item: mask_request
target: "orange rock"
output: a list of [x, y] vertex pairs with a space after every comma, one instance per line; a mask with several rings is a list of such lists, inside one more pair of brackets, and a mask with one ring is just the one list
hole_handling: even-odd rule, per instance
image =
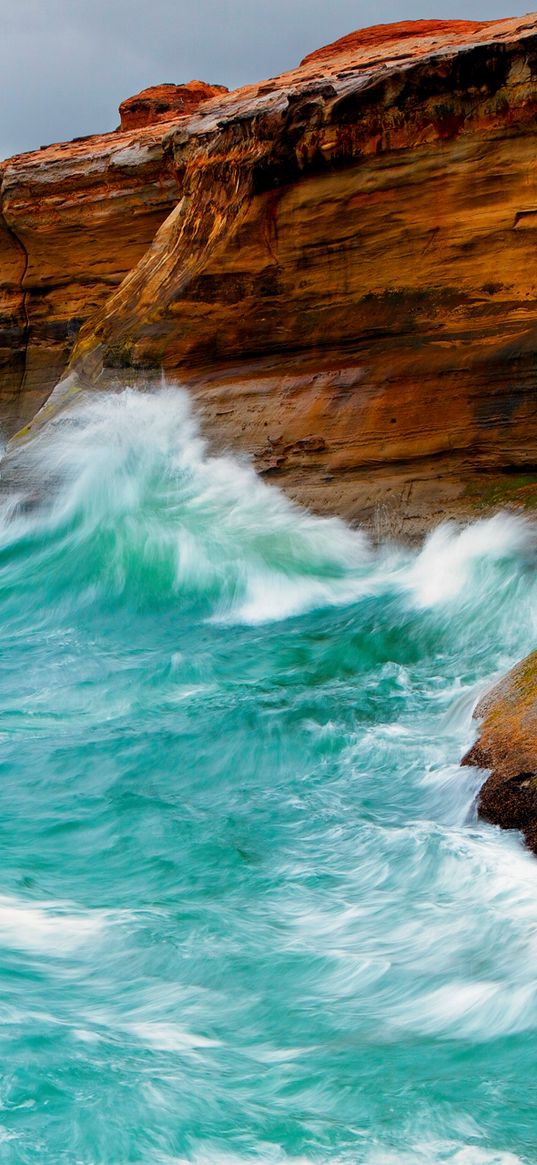
[[[537, 112], [537, 18], [532, 16], [495, 23], [420, 22], [363, 31], [305, 59], [301, 67], [269, 82], [213, 97], [188, 116], [12, 160], [3, 167], [2, 208], [10, 233], [28, 256], [22, 307], [14, 276], [6, 277], [6, 317], [20, 319], [28, 354], [19, 415], [25, 416], [64, 363], [78, 325], [82, 323], [69, 370], [80, 383], [98, 386], [165, 373], [189, 386], [202, 408], [206, 431], [219, 443], [248, 451], [260, 471], [315, 508], [367, 522], [375, 531], [413, 537], [442, 517], [509, 504], [532, 505], [537, 494], [535, 375], [537, 356], [537, 269], [534, 262], [537, 187], [534, 141]], [[9, 251], [12, 274], [22, 254]]]
[[165, 154], [162, 139], [150, 130], [104, 135], [17, 156], [0, 165], [0, 426], [12, 428], [35, 412], [64, 371], [80, 325], [107, 299], [145, 252], [156, 231], [180, 197], [181, 185], [175, 167]]
[[2, 215], [0, 215], [0, 376], [1, 394], [4, 404], [4, 415], [1, 419], [5, 425], [6, 415], [5, 401], [10, 400], [18, 401], [24, 376], [27, 344], [27, 318], [23, 282], [26, 274], [27, 260], [25, 249], [16, 236], [10, 229]]
[[131, 130], [175, 119], [179, 116], [191, 113], [203, 102], [228, 91], [225, 86], [209, 85], [196, 79], [184, 85], [165, 84], [148, 88], [123, 102], [119, 108], [121, 121], [120, 130]]
[[[372, 49], [378, 57], [378, 49], [382, 50], [383, 64], [391, 57], [400, 55], [404, 41], [404, 55], [413, 57], [427, 53], [438, 44], [444, 47], [471, 38], [473, 34], [483, 32], [494, 23], [460, 20], [425, 20], [406, 21], [377, 25], [355, 31], [344, 37], [307, 55], [300, 64], [305, 65], [312, 62], [325, 62], [332, 57], [343, 54], [351, 54], [362, 57], [365, 64]], [[389, 45], [392, 51], [387, 50]]]
[[[151, 89], [138, 96], [146, 111], [140, 127], [54, 145], [0, 162], [0, 429], [11, 431], [34, 414], [63, 373], [80, 326], [110, 295], [144, 254], [158, 228], [181, 197], [182, 177], [167, 136], [171, 124], [212, 96], [226, 93], [225, 88], [192, 81], [188, 86], [162, 86], [162, 92], [172, 91], [159, 125], [159, 111], [150, 102]], [[124, 104], [126, 124], [135, 119], [134, 98]]]
[[492, 770], [480, 792], [478, 806], [480, 814], [484, 819], [505, 829], [521, 829], [529, 847], [537, 854], [537, 651], [510, 671], [477, 705], [474, 715], [480, 722], [478, 739], [461, 763]]

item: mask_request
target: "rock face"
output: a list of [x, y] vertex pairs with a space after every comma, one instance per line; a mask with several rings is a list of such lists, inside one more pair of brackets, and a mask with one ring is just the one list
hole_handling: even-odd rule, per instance
[[479, 813], [484, 819], [505, 829], [521, 830], [529, 847], [537, 854], [537, 651], [514, 668], [477, 705], [474, 715], [480, 722], [478, 740], [463, 759], [463, 764], [492, 770], [480, 792], [478, 805]]
[[133, 133], [117, 133], [47, 148], [0, 163], [0, 398], [3, 426], [10, 428], [33, 415], [64, 371], [75, 339], [82, 323], [99, 307], [143, 255], [155, 233], [181, 195], [177, 173], [166, 154], [161, 136], [148, 129]]
[[[25, 420], [65, 366], [76, 335], [68, 384], [100, 386], [167, 375], [187, 385], [202, 409], [206, 430], [218, 444], [247, 450], [260, 472], [318, 511], [337, 512], [386, 533], [412, 537], [448, 514], [467, 514], [505, 504], [532, 505], [537, 498], [535, 379], [537, 363], [537, 168], [535, 157], [537, 102], [537, 16], [494, 23], [422, 21], [363, 30], [312, 54], [293, 72], [229, 94], [219, 92], [190, 113], [158, 110], [146, 92], [122, 106], [122, 132], [13, 159], [2, 167], [0, 292], [6, 395]], [[137, 116], [160, 119], [138, 129]], [[59, 389], [45, 415], [64, 400]]]

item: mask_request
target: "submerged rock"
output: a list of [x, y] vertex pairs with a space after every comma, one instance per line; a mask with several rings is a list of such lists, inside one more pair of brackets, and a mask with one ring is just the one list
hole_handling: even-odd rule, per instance
[[477, 705], [473, 716], [480, 721], [478, 739], [463, 759], [462, 764], [475, 766], [492, 771], [479, 793], [478, 810], [482, 818], [505, 829], [517, 829], [523, 832], [527, 844], [537, 855], [537, 651], [510, 671]]

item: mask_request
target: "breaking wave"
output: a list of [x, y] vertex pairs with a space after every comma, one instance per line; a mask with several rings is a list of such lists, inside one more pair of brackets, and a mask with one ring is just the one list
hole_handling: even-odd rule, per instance
[[473, 804], [481, 775], [458, 767], [472, 734], [471, 707], [491, 679], [534, 646], [536, 627], [535, 527], [508, 514], [467, 526], [444, 524], [417, 551], [388, 544], [378, 547], [339, 520], [312, 517], [261, 481], [245, 460], [210, 454], [182, 392], [158, 388], [84, 398], [6, 460], [6, 478], [32, 483], [32, 497], [5, 491], [0, 511], [1, 752], [0, 1023], [4, 1077], [0, 1098], [0, 1153], [7, 1162], [214, 1165], [518, 1165], [535, 1161], [536, 1117], [528, 1097], [537, 1028], [537, 865], [516, 837], [478, 822]]

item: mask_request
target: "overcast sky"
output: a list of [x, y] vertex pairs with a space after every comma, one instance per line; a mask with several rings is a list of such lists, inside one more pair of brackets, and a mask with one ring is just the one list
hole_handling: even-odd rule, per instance
[[233, 87], [274, 75], [296, 64], [306, 53], [359, 27], [381, 22], [428, 17], [487, 19], [524, 13], [526, 5], [506, 7], [501, 0], [422, 0], [307, 0], [0, 0], [0, 157], [80, 135], [114, 129], [118, 122], [117, 108], [121, 100], [150, 85], [165, 82], [181, 82], [196, 78]]

